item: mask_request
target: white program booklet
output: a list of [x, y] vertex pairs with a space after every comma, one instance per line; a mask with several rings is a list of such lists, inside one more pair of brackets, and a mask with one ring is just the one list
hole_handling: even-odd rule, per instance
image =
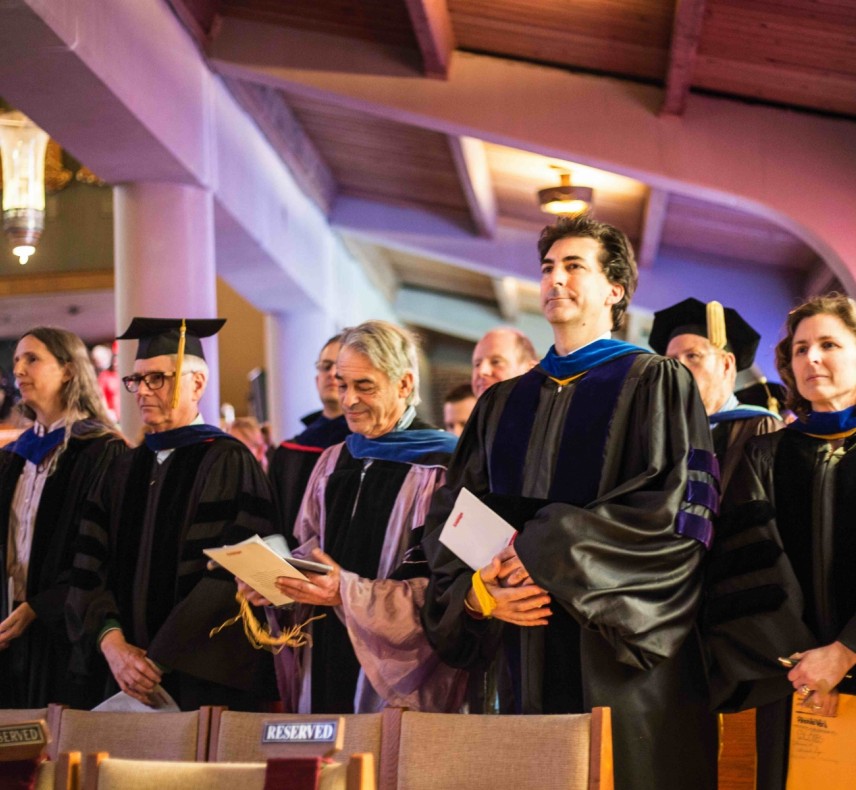
[[151, 697], [152, 701], [150, 705], [145, 704], [121, 691], [99, 704], [93, 711], [138, 712], [179, 712], [180, 709], [175, 701], [159, 683], [153, 691]]
[[275, 584], [276, 578], [282, 576], [301, 579], [308, 578], [295, 566], [299, 565], [305, 570], [322, 573], [331, 570], [329, 566], [289, 557], [284, 557], [257, 535], [242, 542], [231, 546], [203, 550], [206, 556], [246, 583], [276, 606], [292, 603], [292, 599], [278, 590]]
[[494, 556], [511, 543], [517, 531], [508, 523], [467, 489], [462, 488], [440, 534], [440, 541], [473, 569], [477, 570], [489, 564]]

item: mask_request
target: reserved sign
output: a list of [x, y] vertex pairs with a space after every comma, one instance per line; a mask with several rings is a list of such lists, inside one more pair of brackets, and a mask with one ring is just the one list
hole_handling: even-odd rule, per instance
[[0, 726], [0, 762], [29, 759], [37, 757], [49, 741], [44, 721], [30, 721]]
[[0, 748], [12, 745], [33, 744], [44, 744], [45, 740], [40, 728], [34, 724], [20, 725], [4, 726], [0, 727]]
[[267, 744], [278, 743], [335, 743], [338, 729], [338, 721], [330, 721], [294, 722], [265, 722], [263, 726], [262, 743]]

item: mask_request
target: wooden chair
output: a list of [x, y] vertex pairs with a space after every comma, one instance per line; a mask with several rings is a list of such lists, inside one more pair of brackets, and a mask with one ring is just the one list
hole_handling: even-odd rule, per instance
[[591, 714], [529, 716], [438, 714], [407, 712], [402, 714], [396, 786], [405, 790], [493, 790], [497, 787], [536, 787], [540, 790], [614, 790], [612, 752], [611, 713], [610, 708], [595, 708]]
[[[262, 744], [261, 734], [264, 723], [327, 720], [334, 717], [317, 714], [277, 714], [236, 712], [214, 708], [211, 725], [211, 738], [208, 751], [208, 760], [214, 762], [230, 762], [263, 761], [273, 756], [287, 756], [289, 752]], [[342, 755], [371, 754], [371, 764], [376, 780], [384, 759], [381, 754], [397, 754], [398, 728], [395, 723], [401, 716], [401, 709], [387, 709], [383, 713], [371, 714], [350, 714], [334, 718], [343, 718], [345, 723]], [[390, 790], [394, 785], [378, 781], [379, 790]]]
[[[101, 754], [88, 756], [88, 771], [97, 777], [97, 790], [236, 790], [263, 790], [265, 783], [266, 762], [246, 763], [211, 763], [116, 759]], [[322, 768], [318, 790], [374, 790], [373, 769], [370, 764], [372, 756], [356, 755], [350, 764], [333, 763]]]

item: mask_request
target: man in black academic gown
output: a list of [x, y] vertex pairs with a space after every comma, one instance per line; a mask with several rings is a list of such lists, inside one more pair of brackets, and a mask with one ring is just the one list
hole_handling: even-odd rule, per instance
[[[717, 499], [716, 467], [706, 415], [689, 372], [681, 365], [609, 337], [619, 327], [638, 278], [632, 248], [622, 232], [585, 216], [561, 220], [543, 230], [539, 243], [542, 311], [554, 330], [555, 345], [537, 367], [519, 378], [493, 385], [478, 401], [448, 471], [447, 485], [435, 495], [422, 540], [433, 573], [422, 618], [429, 637], [447, 663], [471, 669], [485, 666], [503, 643], [512, 672], [515, 709], [524, 713], [583, 712], [599, 705], [612, 707], [616, 786], [619, 790], [716, 788], [716, 726], [710, 715], [696, 630], [703, 557], [712, 536], [711, 515]], [[476, 494], [521, 530], [513, 544], [475, 574], [438, 541], [438, 534], [463, 486]]]
[[140, 339], [133, 375], [123, 378], [124, 386], [134, 394], [147, 432], [143, 445], [113, 462], [86, 509], [81, 527], [81, 540], [73, 570], [67, 611], [71, 635], [76, 641], [77, 671], [86, 671], [96, 649], [101, 651], [120, 690], [145, 703], [157, 683], [161, 683], [185, 711], [203, 705], [222, 704], [234, 709], [252, 710], [259, 706], [258, 692], [270, 655], [253, 649], [239, 629], [227, 629], [210, 638], [209, 631], [237, 613], [235, 579], [221, 570], [208, 570], [203, 549], [239, 542], [256, 533], [263, 535], [273, 532], [273, 508], [269, 485], [256, 459], [242, 443], [203, 421], [197, 409], [209, 375], [199, 338], [216, 334], [224, 320], [134, 319], [121, 339]]
[[293, 537], [294, 525], [310, 475], [323, 450], [343, 441], [350, 432], [339, 402], [336, 378], [336, 360], [340, 346], [341, 335], [335, 335], [326, 342], [315, 364], [316, 371], [315, 384], [323, 408], [302, 418], [305, 429], [293, 438], [283, 441], [272, 455], [269, 474], [277, 507], [277, 531], [285, 535], [293, 549], [297, 544]]
[[649, 340], [651, 347], [658, 353], [679, 361], [687, 367], [695, 380], [711, 426], [715, 450], [720, 466], [720, 480], [723, 494], [742, 456], [744, 446], [750, 437], [775, 431], [784, 426], [780, 416], [768, 409], [739, 402], [734, 393], [737, 372], [750, 367], [754, 360], [760, 336], [733, 308], [724, 308], [717, 302], [704, 303], [694, 298], [688, 298], [668, 308], [656, 312]]

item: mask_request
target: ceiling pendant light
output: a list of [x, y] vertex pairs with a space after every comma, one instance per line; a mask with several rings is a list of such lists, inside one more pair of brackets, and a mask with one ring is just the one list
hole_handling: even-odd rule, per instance
[[571, 173], [563, 169], [560, 173], [560, 185], [539, 190], [538, 195], [541, 211], [556, 215], [575, 215], [583, 213], [590, 209], [593, 201], [593, 190], [589, 187], [571, 185]]

